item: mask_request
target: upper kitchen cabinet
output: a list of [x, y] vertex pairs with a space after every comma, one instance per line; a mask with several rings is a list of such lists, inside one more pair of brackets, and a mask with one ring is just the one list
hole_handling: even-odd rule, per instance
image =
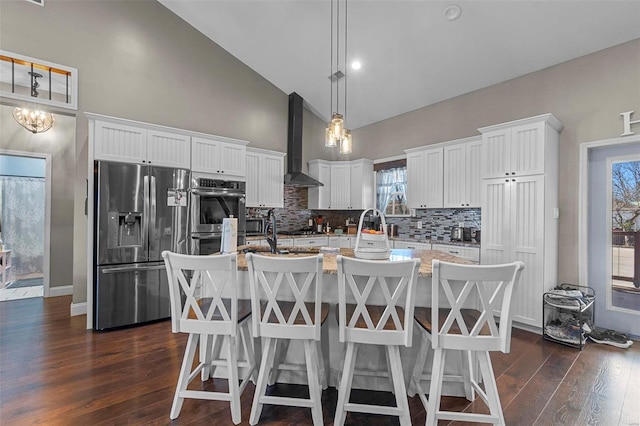
[[481, 207], [481, 182], [480, 161], [482, 146], [482, 141], [481, 137], [474, 137], [465, 139], [444, 147], [444, 208], [460, 208]]
[[314, 187], [310, 187], [308, 190], [308, 208], [311, 209], [325, 210], [330, 209], [331, 201], [331, 162], [323, 160], [310, 160], [308, 163], [308, 167], [309, 175], [324, 184], [324, 186]]
[[190, 137], [184, 134], [167, 132], [162, 130], [151, 129], [142, 125], [138, 126], [117, 122], [96, 120], [94, 124], [94, 159], [119, 162], [146, 164], [152, 164], [158, 166], [190, 168]]
[[324, 187], [310, 188], [309, 193], [309, 209], [356, 210], [364, 210], [372, 207], [374, 202], [373, 195], [374, 184], [373, 161], [366, 159], [360, 159], [351, 161], [335, 161], [313, 160], [308, 162], [309, 174], [324, 184]]
[[245, 180], [246, 176], [246, 146], [249, 142], [221, 137], [210, 138], [192, 137], [191, 149], [192, 171], [217, 175], [222, 179], [234, 179]]
[[349, 209], [362, 210], [375, 207], [374, 195], [375, 181], [373, 166], [373, 161], [365, 159], [351, 161], [350, 176], [350, 202]]
[[246, 148], [246, 206], [251, 207], [284, 208], [284, 185], [283, 181], [284, 173], [284, 153], [252, 148]]
[[557, 156], [557, 146], [560, 132], [564, 126], [551, 114], [542, 115], [478, 129], [482, 134], [483, 147], [481, 159], [482, 167], [481, 173], [483, 178], [493, 178], [509, 176], [520, 176], [540, 174], [545, 173], [546, 162], [550, 156]]
[[429, 146], [405, 150], [407, 157], [407, 202], [410, 208], [443, 208], [443, 157], [444, 151], [442, 146], [434, 148], [427, 147]]

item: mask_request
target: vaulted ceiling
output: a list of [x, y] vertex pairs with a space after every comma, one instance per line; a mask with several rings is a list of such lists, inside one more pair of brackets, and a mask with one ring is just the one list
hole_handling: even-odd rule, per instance
[[[347, 63], [357, 59], [362, 65], [361, 70], [339, 67], [347, 76], [347, 103], [346, 126], [354, 129], [526, 74], [640, 37], [640, 1], [594, 1], [535, 0], [487, 1], [483, 0], [457, 1], [349, 0], [348, 4], [347, 47]], [[333, 89], [333, 109], [330, 105], [331, 45], [331, 0], [157, 0], [284, 92], [296, 92], [303, 97], [308, 108], [326, 121], [335, 109], [336, 93]], [[456, 20], [448, 20], [445, 11], [452, 4], [460, 5], [461, 14]], [[340, 111], [344, 110], [344, 86], [340, 85]], [[341, 19], [344, 19], [344, 0], [340, 0]], [[340, 50], [344, 50], [344, 32], [341, 32]]]

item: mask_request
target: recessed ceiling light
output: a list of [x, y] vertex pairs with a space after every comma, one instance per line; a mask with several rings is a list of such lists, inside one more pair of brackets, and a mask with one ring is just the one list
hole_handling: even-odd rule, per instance
[[351, 64], [351, 68], [354, 70], [358, 70], [361, 69], [362, 65], [359, 61], [353, 61]]
[[453, 21], [457, 19], [461, 16], [462, 11], [460, 6], [453, 4], [455, 5], [450, 5], [446, 7], [444, 11], [444, 15], [448, 20]]

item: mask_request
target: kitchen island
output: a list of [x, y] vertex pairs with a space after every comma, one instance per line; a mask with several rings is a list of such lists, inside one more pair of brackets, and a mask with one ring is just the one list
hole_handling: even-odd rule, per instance
[[[329, 385], [336, 388], [339, 383], [344, 354], [344, 344], [339, 343], [337, 317], [338, 290], [336, 253], [323, 253], [323, 283], [322, 296], [323, 302], [330, 303], [331, 309], [327, 322], [323, 327], [322, 342], [323, 353], [329, 376]], [[432, 250], [392, 249], [389, 258], [391, 260], [421, 259], [415, 303], [419, 307], [429, 307], [431, 303], [431, 289], [432, 263], [433, 259], [462, 264], [473, 263], [444, 252]], [[238, 281], [239, 298], [250, 299], [249, 279], [244, 250], [255, 251], [259, 255], [278, 257], [289, 257], [312, 256], [320, 252], [320, 247], [279, 247], [279, 250], [288, 250], [288, 254], [271, 254], [267, 247], [239, 246], [237, 262], [239, 272]], [[383, 348], [365, 344], [358, 352], [357, 369], [385, 371], [387, 363]], [[406, 381], [408, 385], [422, 337], [414, 325], [413, 342], [412, 348], [401, 347], [400, 351]], [[369, 376], [354, 376], [353, 388], [383, 390], [391, 390], [389, 379]], [[306, 373], [283, 370], [277, 381], [295, 383], [306, 383]], [[301, 364], [305, 363], [298, 357], [305, 351], [294, 346], [300, 342], [292, 342], [288, 352], [286, 363]], [[462, 384], [449, 384], [442, 389], [445, 395], [465, 396]], [[459, 371], [462, 367], [460, 360], [452, 356], [447, 359], [445, 374]], [[373, 293], [371, 303], [385, 303], [383, 295]], [[352, 249], [342, 248], [338, 251], [342, 256], [355, 257]], [[280, 292], [278, 296], [284, 300], [294, 300], [290, 292]]]

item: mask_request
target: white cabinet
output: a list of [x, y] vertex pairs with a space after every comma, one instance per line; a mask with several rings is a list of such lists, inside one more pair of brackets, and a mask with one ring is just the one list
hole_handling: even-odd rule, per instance
[[312, 187], [308, 189], [308, 209], [315, 209], [326, 210], [330, 208], [331, 202], [331, 162], [323, 160], [310, 160], [308, 164], [309, 175], [313, 177], [324, 184], [324, 186]]
[[143, 164], [151, 164], [156, 166], [190, 168], [190, 136], [121, 123], [106, 121], [96, 121], [94, 127], [94, 159], [99, 160]]
[[393, 242], [394, 249], [395, 248], [400, 249], [404, 249], [427, 250], [432, 250], [431, 246], [432, 247], [431, 243], [423, 243], [417, 242], [401, 241], [397, 240]]
[[251, 148], [246, 148], [246, 205], [249, 207], [257, 207], [280, 208], [284, 208], [284, 160], [285, 154], [279, 152], [262, 150]]
[[330, 162], [322, 160], [312, 160], [308, 162], [309, 174], [321, 182], [326, 186], [322, 187], [309, 189], [309, 209], [362, 210], [373, 207], [374, 197], [374, 184], [373, 161], [366, 159], [360, 159], [351, 161], [338, 161]]
[[351, 242], [352, 238], [348, 236], [329, 236], [328, 239], [328, 246], [330, 247], [341, 248], [350, 248], [351, 246]]
[[479, 262], [480, 256], [480, 249], [477, 247], [470, 247], [458, 246], [442, 244], [432, 244], [432, 250], [436, 250], [451, 254], [458, 257], [475, 262]]
[[265, 246], [267, 245], [265, 240], [263, 239], [254, 239], [252, 240], [248, 240], [246, 241], [246, 245], [251, 246]]
[[482, 167], [482, 177], [487, 178], [540, 174], [547, 173], [546, 161], [549, 156], [549, 150], [557, 152], [557, 136], [562, 129], [562, 124], [551, 114], [544, 115], [479, 129], [482, 134], [483, 146], [481, 159]]
[[[513, 152], [508, 157], [518, 159], [514, 166], [502, 168], [510, 172], [502, 172], [501, 177], [483, 179], [481, 264], [505, 263], [517, 260], [524, 262], [525, 266], [514, 292], [512, 307], [514, 311], [514, 321], [542, 329], [542, 295], [557, 284], [558, 196], [557, 197], [559, 132], [563, 127], [551, 114], [482, 129], [483, 141], [487, 142], [484, 131], [489, 135], [488, 146], [483, 147], [484, 156], [496, 147], [498, 130], [510, 138], [510, 149], [520, 153], [514, 156]], [[525, 127], [529, 128], [528, 135], [537, 134], [535, 140], [525, 138], [522, 133]], [[522, 153], [526, 150], [533, 157], [528, 159], [523, 158]], [[499, 170], [490, 164], [489, 170]]]
[[434, 148], [424, 147], [406, 150], [407, 156], [407, 202], [410, 208], [443, 208], [443, 146]]
[[481, 207], [481, 183], [480, 162], [482, 147], [482, 139], [479, 137], [464, 142], [445, 146], [444, 149], [444, 167], [443, 186], [444, 184], [443, 204], [445, 208], [454, 208]]
[[192, 171], [217, 175], [222, 179], [228, 179], [230, 178], [244, 180], [246, 175], [246, 146], [249, 142], [219, 137], [211, 138], [192, 137], [191, 148]]
[[[386, 244], [384, 240], [379, 241], [365, 240], [361, 239], [359, 243], [359, 248], [387, 248]], [[350, 245], [351, 243], [351, 248], [355, 248], [357, 240], [357, 237], [352, 237], [351, 240]]]
[[331, 178], [332, 188], [330, 200], [330, 209], [342, 209], [346, 210], [350, 208], [351, 196], [351, 185], [350, 181], [351, 171], [351, 167], [350, 162], [333, 162], [331, 165]]
[[315, 236], [313, 237], [309, 237], [297, 238], [293, 239], [295, 247], [320, 247], [328, 245], [328, 236]]
[[289, 247], [294, 246], [294, 239], [292, 238], [282, 238], [284, 239], [279, 239], [277, 240], [278, 246], [284, 246]]
[[372, 160], [361, 159], [352, 161], [351, 160], [350, 179], [350, 200], [349, 209], [360, 210], [370, 209], [374, 207], [374, 197], [375, 187], [373, 165]]

